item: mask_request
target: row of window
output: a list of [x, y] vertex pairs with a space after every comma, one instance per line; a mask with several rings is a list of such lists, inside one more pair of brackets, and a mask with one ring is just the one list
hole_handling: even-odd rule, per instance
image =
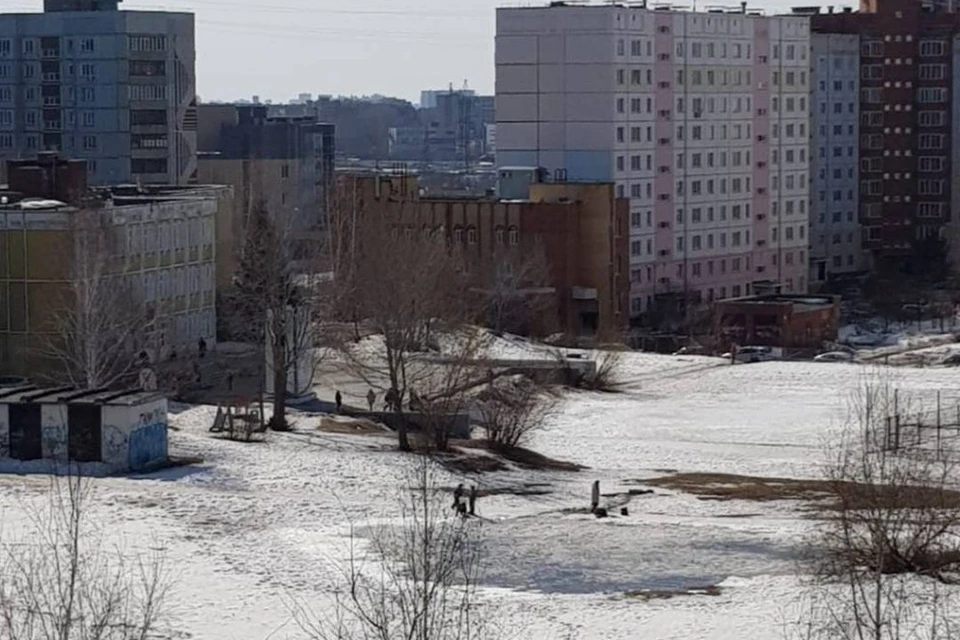
[[147, 302], [161, 301], [186, 296], [212, 292], [215, 286], [214, 271], [214, 264], [207, 264], [187, 266], [147, 271], [137, 276], [133, 282], [134, 293], [143, 298]]
[[[32, 37], [25, 37], [20, 39], [20, 50], [23, 56], [28, 57], [33, 57], [41, 54], [46, 55], [54, 54], [59, 56], [59, 39], [57, 40], [55, 49], [49, 50], [42, 48], [41, 42], [48, 42], [48, 38], [39, 39]], [[93, 53], [95, 49], [95, 38], [91, 37], [84, 37], [79, 39], [79, 43], [78, 48], [80, 53]], [[12, 56], [14, 48], [12, 39], [3, 37], [0, 41], [0, 58], [8, 57]], [[67, 53], [73, 53], [75, 49], [75, 40], [69, 37], [66, 41], [66, 49]]]
[[212, 218], [207, 217], [174, 222], [164, 222], [148, 224], [133, 224], [125, 225], [125, 240], [123, 244], [123, 255], [133, 255], [150, 254], [161, 251], [179, 250], [213, 244], [214, 238], [214, 222]]

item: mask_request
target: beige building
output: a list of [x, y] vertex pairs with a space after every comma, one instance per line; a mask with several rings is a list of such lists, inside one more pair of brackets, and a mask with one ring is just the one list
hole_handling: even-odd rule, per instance
[[[125, 286], [134, 304], [143, 304], [151, 310], [152, 326], [146, 327], [152, 347], [193, 348], [201, 337], [212, 344], [216, 334], [215, 276], [215, 220], [219, 210], [230, 206], [230, 190], [226, 187], [116, 187], [87, 192], [85, 198], [74, 203], [42, 198], [36, 187], [41, 182], [52, 184], [57, 180], [31, 181], [29, 176], [75, 164], [53, 159], [54, 165], [40, 166], [35, 163], [10, 169], [10, 190], [0, 195], [0, 374], [34, 375], [45, 366], [43, 354], [70, 304], [71, 284], [94, 258], [83, 249], [91, 240], [91, 220], [105, 239], [96, 246], [101, 250], [108, 246], [105, 273]], [[27, 179], [18, 179], [18, 168]]]

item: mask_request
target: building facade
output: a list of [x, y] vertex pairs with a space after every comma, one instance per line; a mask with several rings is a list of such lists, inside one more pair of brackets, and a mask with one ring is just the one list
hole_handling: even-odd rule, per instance
[[415, 176], [341, 174], [338, 178], [343, 203], [337, 214], [361, 219], [366, 215], [392, 218], [412, 231], [420, 228], [443, 229], [451, 246], [461, 246], [465, 259], [476, 265], [484, 265], [508, 252], [526, 255], [542, 248], [548, 268], [554, 303], [541, 331], [548, 333], [562, 332], [572, 337], [619, 341], [628, 325], [628, 201], [616, 197], [613, 183], [546, 183], [528, 180], [523, 196], [516, 192], [508, 199], [422, 197]]
[[0, 159], [32, 159], [41, 151], [55, 151], [87, 161], [91, 184], [153, 183], [186, 184], [196, 176], [195, 56], [194, 15], [185, 13], [118, 11], [117, 0], [47, 0], [43, 13], [3, 14], [0, 23]]
[[862, 261], [859, 199], [860, 89], [860, 44], [857, 35], [813, 33], [811, 37], [811, 120], [810, 275], [809, 280], [812, 287], [823, 286], [839, 275], [860, 272], [864, 267]]
[[859, 221], [862, 227], [861, 244], [866, 265], [885, 271], [908, 271], [928, 253], [926, 241], [942, 239], [955, 241], [960, 211], [960, 191], [954, 185], [960, 161], [960, 25], [960, 16], [948, 2], [919, 2], [911, 0], [863, 0], [860, 12], [824, 13], [812, 16], [812, 29], [816, 34], [846, 35], [859, 41], [859, 143], [857, 149], [859, 168]]
[[767, 17], [746, 11], [695, 13], [627, 6], [564, 6], [558, 3], [549, 7], [499, 9], [496, 19], [497, 166], [539, 166], [574, 181], [615, 181], [618, 195], [630, 198], [631, 315], [639, 316], [663, 304], [688, 304], [741, 295], [764, 286], [798, 293], [807, 289], [807, 251], [809, 155], [809, 18], [790, 16]]
[[[154, 348], [190, 349], [202, 338], [212, 344], [216, 336], [215, 275], [216, 248], [214, 230], [218, 209], [230, 202], [228, 187], [115, 187], [89, 191], [74, 203], [52, 200], [35, 201], [38, 196], [57, 196], [36, 191], [36, 185], [52, 183], [35, 181], [29, 163], [20, 163], [10, 170], [10, 191], [2, 193], [6, 202], [0, 206], [0, 320], [0, 374], [31, 375], [44, 368], [44, 357], [59, 318], [69, 311], [68, 305], [71, 282], [93, 268], [88, 260], [104, 259], [88, 253], [91, 229], [86, 223], [94, 220], [106, 240], [96, 243], [100, 251], [109, 248], [110, 259], [98, 273], [103, 277], [120, 279], [133, 300], [152, 309], [153, 326], [145, 329]], [[78, 175], [71, 170], [60, 175]]]
[[267, 105], [199, 105], [199, 138], [198, 181], [203, 184], [220, 184], [233, 186], [235, 210], [222, 212], [218, 222], [218, 277], [221, 285], [228, 285], [233, 274], [245, 224], [252, 207], [262, 201], [268, 211], [291, 222], [304, 237], [320, 240], [326, 228], [328, 211], [332, 203], [335, 159], [335, 129], [333, 125], [319, 122], [312, 116], [269, 116]]

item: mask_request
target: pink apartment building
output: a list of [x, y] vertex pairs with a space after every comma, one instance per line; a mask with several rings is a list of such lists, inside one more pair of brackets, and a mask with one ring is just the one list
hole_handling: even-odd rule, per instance
[[664, 305], [684, 306], [763, 291], [805, 292], [808, 275], [810, 36], [808, 16], [765, 16], [747, 9], [701, 13], [635, 5], [569, 6], [553, 2], [549, 7], [499, 9], [497, 14], [496, 79], [497, 160], [501, 166], [541, 166], [560, 178], [616, 182], [618, 194], [630, 198], [631, 314], [636, 319]]

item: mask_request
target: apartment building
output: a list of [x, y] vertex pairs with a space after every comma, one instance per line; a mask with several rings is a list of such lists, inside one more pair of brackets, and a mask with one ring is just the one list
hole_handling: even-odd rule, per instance
[[[546, 334], [562, 332], [569, 336], [619, 341], [628, 325], [628, 201], [616, 197], [613, 183], [544, 182], [537, 168], [513, 168], [500, 171], [510, 187], [501, 198], [450, 198], [421, 196], [418, 178], [408, 175], [342, 173], [337, 179], [343, 202], [352, 204], [340, 208], [336, 214], [362, 220], [365, 215], [390, 219], [410, 233], [423, 229], [437, 230], [444, 234], [451, 246], [457, 246], [470, 264], [482, 266], [509, 249], [529, 253], [541, 246], [550, 272], [553, 303], [544, 317], [538, 319], [536, 329]], [[536, 295], [545, 294], [538, 288]]]
[[811, 141], [810, 250], [810, 284], [814, 287], [822, 286], [836, 277], [863, 270], [859, 199], [860, 47], [859, 38], [852, 34], [812, 33], [811, 38]]
[[43, 13], [0, 14], [0, 159], [34, 159], [40, 151], [54, 151], [86, 160], [92, 185], [132, 183], [188, 184], [196, 170], [195, 62], [194, 15], [186, 13], [118, 10], [118, 0], [45, 0]]
[[888, 272], [908, 270], [922, 258], [925, 240], [943, 238], [956, 244], [960, 205], [960, 192], [953, 183], [960, 163], [960, 76], [960, 14], [953, 12], [952, 3], [909, 0], [863, 0], [859, 12], [821, 13], [812, 16], [812, 30], [817, 34], [847, 36], [858, 41], [860, 86], [858, 107], [859, 127], [858, 161], [859, 165], [859, 221], [862, 228], [861, 244], [864, 266]]
[[221, 287], [230, 285], [244, 235], [245, 222], [253, 205], [262, 201], [269, 212], [295, 225], [295, 231], [306, 240], [321, 241], [326, 228], [328, 210], [332, 203], [335, 160], [335, 126], [319, 122], [312, 115], [292, 116], [269, 115], [268, 107], [259, 105], [203, 104], [198, 107], [198, 183], [230, 185], [235, 193], [233, 211], [221, 211], [217, 223], [218, 249], [218, 279]]
[[617, 195], [630, 198], [631, 315], [638, 317], [664, 305], [683, 306], [765, 290], [802, 293], [808, 287], [807, 248], [809, 161], [809, 19], [796, 16], [766, 16], [747, 10], [700, 13], [620, 5], [575, 6], [553, 3], [548, 7], [499, 9], [497, 16], [496, 65], [498, 165], [540, 166], [572, 181], [615, 181]]
[[83, 161], [69, 161], [42, 154], [38, 161], [9, 162], [10, 189], [0, 195], [0, 374], [27, 376], [40, 374], [51, 363], [44, 358], [58, 319], [67, 309], [70, 282], [90, 266], [76, 261], [92, 259], [87, 251], [91, 229], [83, 224], [94, 219], [103, 232], [98, 248], [110, 251], [109, 270], [104, 277], [118, 278], [127, 285], [133, 300], [155, 308], [155, 325], [149, 328], [153, 346], [185, 350], [193, 348], [200, 337], [212, 344], [216, 334], [214, 222], [219, 208], [229, 205], [229, 187], [123, 186], [88, 190]]

